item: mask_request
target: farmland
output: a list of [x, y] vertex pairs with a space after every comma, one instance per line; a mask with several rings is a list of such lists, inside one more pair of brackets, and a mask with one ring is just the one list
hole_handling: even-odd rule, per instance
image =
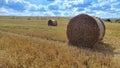
[[[106, 27], [106, 33], [104, 38], [102, 42], [96, 43], [94, 47], [92, 49], [90, 48], [82, 48], [84, 47], [79, 48], [68, 44], [68, 40], [66, 34], [66, 28], [70, 18], [62, 17], [13, 17], [1, 16], [0, 19], [0, 68], [120, 68], [120, 23], [105, 23]], [[58, 24], [58, 26], [49, 26], [48, 27], [47, 22], [50, 18], [57, 20]]]

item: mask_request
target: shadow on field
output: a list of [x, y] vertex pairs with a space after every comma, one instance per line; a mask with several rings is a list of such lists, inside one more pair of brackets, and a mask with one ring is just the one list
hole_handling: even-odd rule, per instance
[[[113, 51], [117, 48], [112, 47], [112, 44], [110, 44], [102, 42], [100, 42], [96, 43], [93, 47], [90, 48], [82, 46], [77, 46], [79, 48], [82, 49], [88, 50], [93, 52], [97, 52], [101, 53], [105, 55], [110, 55], [114, 56], [116, 54], [120, 54], [120, 53], [117, 53]], [[75, 46], [77, 45], [71, 45], [69, 42], [69, 45], [74, 46]]]
[[93, 48], [90, 48], [94, 51], [96, 51], [102, 53], [106, 55], [114, 55], [115, 53], [114, 52], [115, 48], [110, 45], [112, 44], [105, 43], [103, 42], [99, 42], [95, 44]]

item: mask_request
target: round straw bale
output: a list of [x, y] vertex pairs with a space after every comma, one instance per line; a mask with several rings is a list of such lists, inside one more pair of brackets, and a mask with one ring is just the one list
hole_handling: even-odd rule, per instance
[[100, 32], [98, 33], [100, 33], [99, 37], [99, 41], [101, 41], [103, 38], [105, 34], [105, 29], [106, 29], [103, 21], [101, 21], [103, 20], [97, 17], [93, 17], [97, 22], [98, 26], [100, 30]]
[[49, 20], [48, 22], [48, 26], [57, 26], [57, 21], [55, 20]]
[[67, 26], [67, 36], [70, 44], [75, 45], [79, 47], [80, 46], [87, 47], [91, 47], [89, 48], [93, 47], [94, 44], [98, 41], [102, 40], [104, 36], [105, 32], [105, 26], [101, 19], [91, 16], [90, 16], [86, 14], [80, 14], [72, 18], [69, 22]]

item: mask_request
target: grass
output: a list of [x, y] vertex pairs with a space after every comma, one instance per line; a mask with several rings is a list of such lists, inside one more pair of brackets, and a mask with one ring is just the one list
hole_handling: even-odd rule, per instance
[[[24, 20], [21, 22], [20, 20], [18, 24], [18, 19], [17, 21], [15, 20], [11, 20], [11, 22], [6, 24], [7, 23], [1, 23], [1, 27], [3, 27], [0, 29], [7, 31], [9, 31], [17, 33], [21, 33], [25, 35], [35, 36], [39, 37], [38, 36], [40, 37], [47, 38], [55, 40], [65, 41], [68, 39], [64, 39], [67, 37], [65, 37], [66, 35], [65, 31], [66, 31], [65, 27], [66, 23], [64, 23], [68, 21], [63, 22], [65, 21], [60, 21], [59, 27], [58, 28], [54, 27], [48, 27], [47, 24], [47, 20], [40, 20], [42, 21], [36, 20], [31, 20], [33, 21], [29, 20], [31, 21], [27, 20], [28, 21]], [[3, 20], [3, 22], [6, 22], [6, 20]], [[53, 36], [58, 36], [56, 37]]]
[[0, 20], [0, 68], [120, 68], [120, 28], [120, 24], [116, 23], [105, 23], [106, 27], [106, 34], [104, 38], [103, 42], [98, 43], [95, 45], [93, 49], [85, 48], [78, 48], [74, 46], [70, 46], [68, 43], [67, 45], [68, 41], [66, 35], [66, 27], [69, 20], [68, 18], [53, 18], [56, 19], [58, 21], [58, 25], [57, 27], [47, 26], [47, 21], [49, 18], [36, 19], [34, 18], [31, 20], [27, 20], [27, 17], [18, 17], [17, 19], [13, 19], [10, 17], [1, 17]]

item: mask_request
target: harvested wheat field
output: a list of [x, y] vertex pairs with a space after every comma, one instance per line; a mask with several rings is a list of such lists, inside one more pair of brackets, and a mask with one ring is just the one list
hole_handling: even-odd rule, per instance
[[[120, 68], [120, 24], [118, 23], [107, 23], [105, 22], [106, 29], [106, 33], [102, 41], [103, 42], [96, 43], [93, 48], [88, 48], [72, 46], [69, 44], [68, 43], [67, 34], [66, 36], [67, 25], [70, 19], [71, 18], [59, 17], [52, 17], [54, 18], [46, 17], [40, 17], [36, 19], [36, 17], [31, 18], [31, 20], [28, 20], [28, 17], [15, 17], [14, 19], [11, 17], [6, 17], [1, 16], [0, 19], [0, 68]], [[57, 27], [52, 26], [48, 26], [48, 21], [49, 19], [53, 19], [57, 20], [58, 23], [59, 21], [59, 25], [57, 25]]]

